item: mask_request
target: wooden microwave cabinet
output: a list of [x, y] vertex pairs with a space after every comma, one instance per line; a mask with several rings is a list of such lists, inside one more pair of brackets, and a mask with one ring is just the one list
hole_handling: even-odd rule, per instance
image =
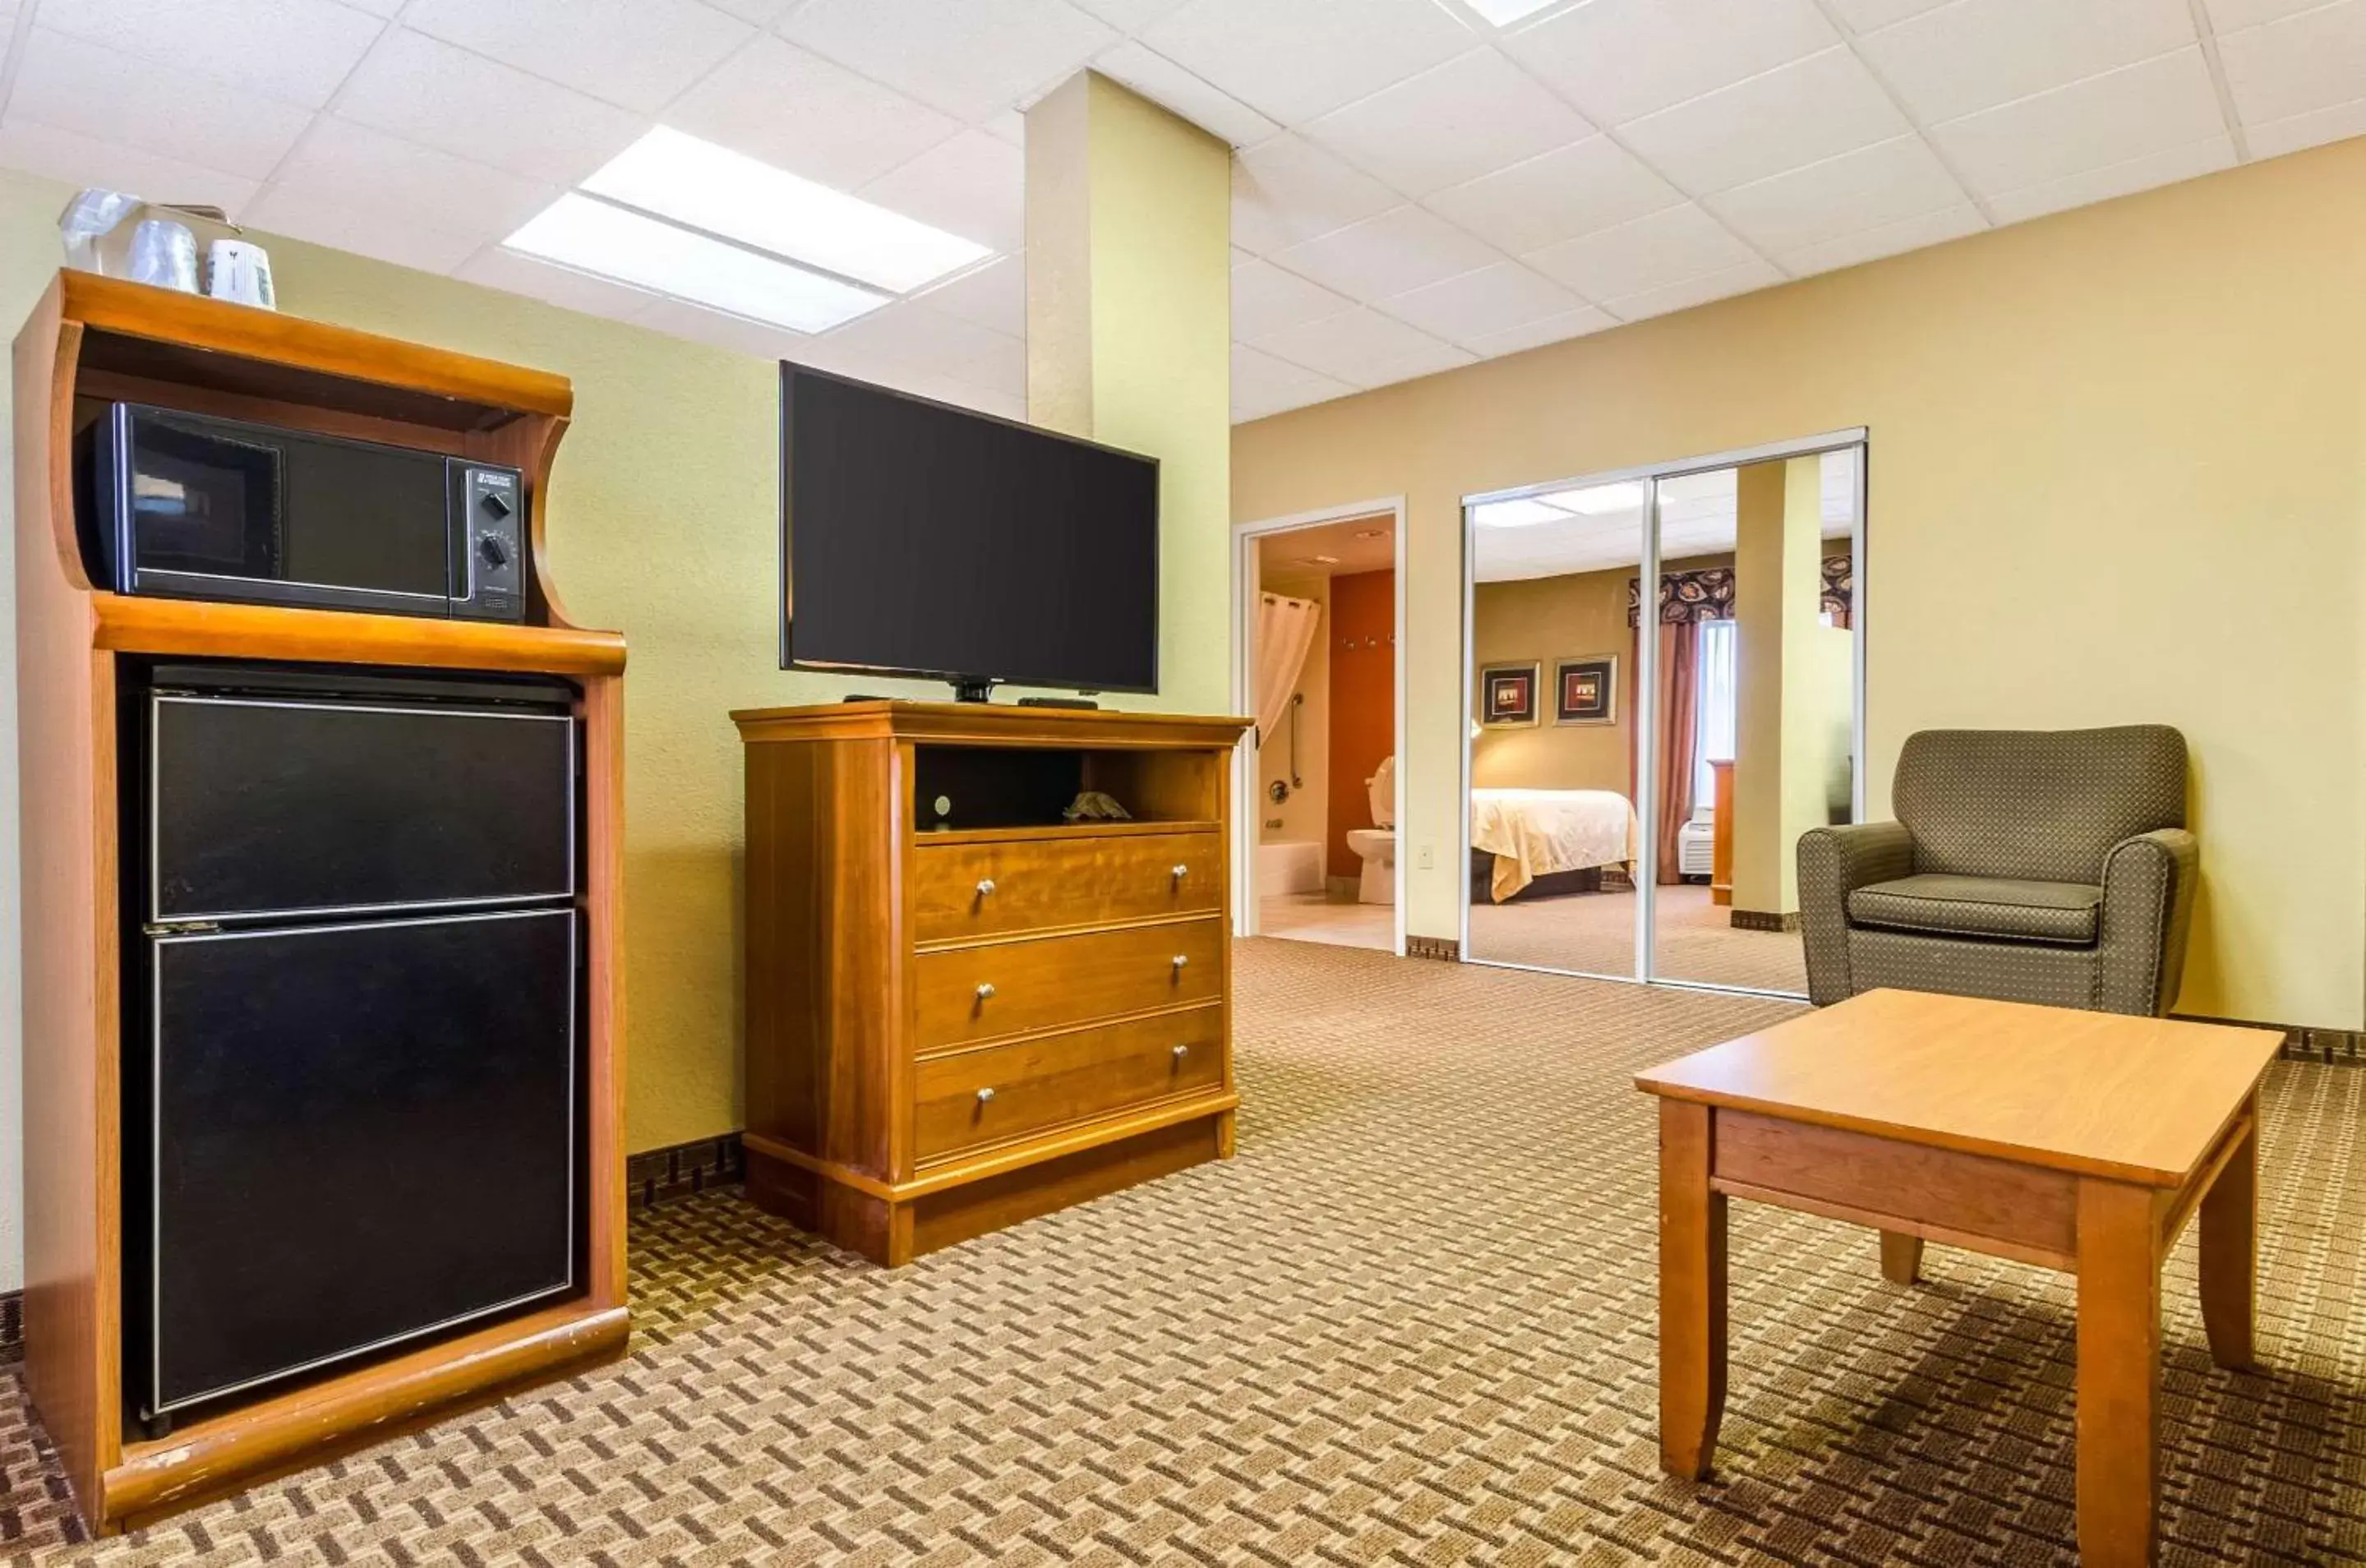
[[[749, 1193], [759, 1204], [875, 1261], [896, 1267], [921, 1253], [1230, 1153], [1236, 1096], [1231, 1061], [1229, 784], [1244, 719], [881, 701], [737, 713], [746, 759], [746, 1153]], [[1065, 823], [1059, 814], [1080, 789], [1112, 795], [1130, 820]]]

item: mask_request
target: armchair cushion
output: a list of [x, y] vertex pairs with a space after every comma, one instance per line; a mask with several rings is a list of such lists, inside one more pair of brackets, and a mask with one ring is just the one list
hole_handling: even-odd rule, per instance
[[1941, 874], [1920, 874], [1870, 884], [1846, 896], [1849, 917], [1859, 925], [1948, 935], [1966, 935], [2089, 947], [2097, 942], [2102, 887], [2090, 884]]

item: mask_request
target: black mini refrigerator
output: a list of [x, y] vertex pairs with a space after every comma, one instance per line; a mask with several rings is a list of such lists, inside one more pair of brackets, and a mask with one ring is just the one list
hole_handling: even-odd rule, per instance
[[580, 1246], [579, 1188], [580, 932], [576, 904], [579, 750], [572, 690], [561, 682], [193, 663], [153, 667], [123, 695], [126, 806], [146, 834], [125, 865], [125, 1303], [127, 1395], [149, 1430], [299, 1378], [574, 1292]]

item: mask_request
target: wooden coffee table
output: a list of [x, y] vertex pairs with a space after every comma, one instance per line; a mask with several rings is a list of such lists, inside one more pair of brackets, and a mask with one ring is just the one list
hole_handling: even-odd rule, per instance
[[2079, 1545], [2088, 1565], [2156, 1561], [2161, 1259], [2198, 1209], [2201, 1297], [2211, 1353], [2221, 1367], [2250, 1367], [2253, 1358], [2258, 1086], [2281, 1044], [2275, 1032], [1878, 990], [1638, 1074], [1638, 1087], [1661, 1097], [1661, 1460], [1670, 1473], [1702, 1480], [1709, 1472], [1727, 1386], [1727, 1199], [1739, 1197], [1862, 1224], [1882, 1232], [1882, 1268], [1894, 1281], [1912, 1282], [1926, 1239], [2077, 1273], [2077, 1483]]

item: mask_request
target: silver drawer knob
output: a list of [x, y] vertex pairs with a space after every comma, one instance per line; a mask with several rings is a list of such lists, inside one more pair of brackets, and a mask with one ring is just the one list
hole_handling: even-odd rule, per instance
[[1172, 969], [1178, 974], [1187, 967], [1189, 959], [1185, 955], [1178, 954], [1172, 957]]
[[990, 999], [997, 995], [997, 988], [990, 981], [978, 984], [975, 989], [975, 998], [981, 1002]]
[[992, 877], [979, 880], [975, 886], [975, 896], [981, 899], [995, 894], [997, 886]]
[[1180, 881], [1187, 877], [1189, 873], [1189, 868], [1187, 864], [1177, 863], [1171, 868], [1171, 875], [1174, 880]]
[[1187, 1057], [1189, 1048], [1189, 1044], [1176, 1044], [1171, 1049], [1171, 1054], [1174, 1059], [1179, 1063]]
[[992, 1087], [983, 1087], [976, 1090], [975, 1099], [981, 1105], [990, 1102], [994, 1100], [996, 1092]]

